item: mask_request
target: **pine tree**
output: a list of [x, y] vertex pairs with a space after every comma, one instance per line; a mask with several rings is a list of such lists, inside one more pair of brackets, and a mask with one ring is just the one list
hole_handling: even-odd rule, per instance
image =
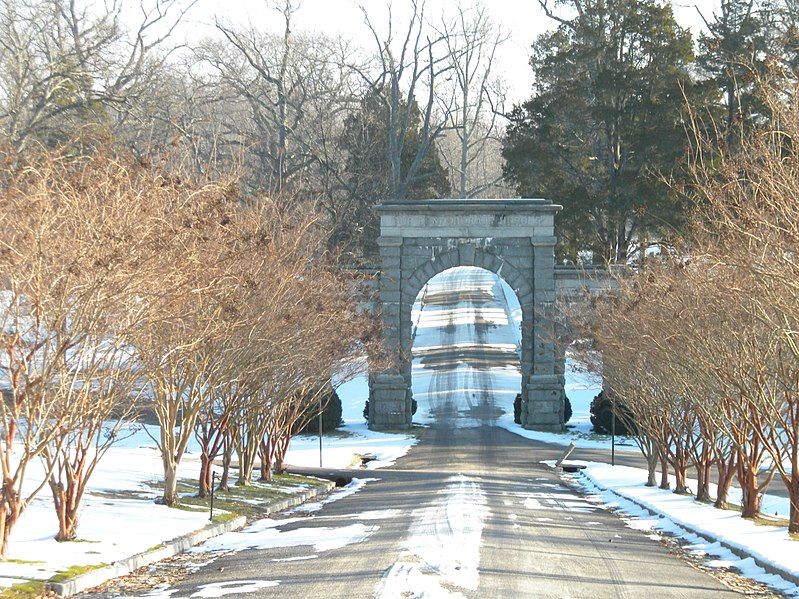
[[[447, 197], [451, 192], [448, 173], [442, 163], [435, 142], [431, 143], [409, 185], [404, 197], [396, 197], [391, 188], [388, 140], [388, 121], [384, 103], [374, 91], [363, 99], [359, 110], [346, 118], [340, 144], [347, 154], [347, 192], [350, 198], [350, 216], [334, 234], [334, 241], [338, 244], [360, 249], [366, 255], [376, 255], [379, 223], [373, 205], [387, 199], [421, 199]], [[423, 142], [420, 131], [421, 115], [417, 108], [411, 110], [411, 118], [406, 128], [401, 161], [403, 179]]]
[[660, 236], [680, 219], [681, 209], [660, 176], [669, 171], [682, 157], [685, 136], [682, 115], [684, 96], [698, 93], [688, 73], [693, 57], [690, 33], [677, 25], [670, 6], [653, 0], [567, 0], [562, 3], [574, 18], [567, 19], [551, 13], [543, 0], [542, 6], [558, 24], [555, 30], [540, 36], [533, 47], [531, 62], [535, 75], [532, 98], [513, 110], [503, 152], [506, 176], [516, 185], [519, 194], [528, 197], [545, 197], [565, 206], [556, 223], [559, 240], [558, 256], [576, 259], [588, 250], [595, 260], [626, 261], [631, 243]]
[[697, 63], [701, 68], [708, 84], [713, 87], [721, 112], [720, 119], [722, 123], [720, 130], [729, 137], [737, 125], [743, 123], [762, 109], [753, 92], [756, 77], [764, 71], [766, 58], [777, 50], [777, 41], [774, 36], [775, 30], [769, 25], [774, 15], [771, 8], [754, 0], [722, 0], [717, 11], [710, 18], [704, 17], [707, 31], [700, 35]]

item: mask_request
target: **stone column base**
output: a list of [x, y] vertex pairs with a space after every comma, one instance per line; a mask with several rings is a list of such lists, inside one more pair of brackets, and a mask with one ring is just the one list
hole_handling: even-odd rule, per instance
[[564, 414], [564, 399], [565, 395], [564, 388], [565, 380], [563, 375], [553, 374], [551, 375], [531, 375], [525, 390], [526, 402], [522, 410], [522, 423], [524, 428], [554, 432], [561, 432], [564, 428], [563, 418]]
[[370, 430], [405, 429], [411, 426], [411, 413], [408, 400], [409, 392], [407, 381], [402, 374], [378, 374], [371, 380], [370, 395], [369, 426]]

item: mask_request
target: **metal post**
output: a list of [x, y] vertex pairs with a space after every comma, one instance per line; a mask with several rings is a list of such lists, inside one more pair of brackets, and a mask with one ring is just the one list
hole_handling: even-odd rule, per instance
[[616, 425], [615, 402], [615, 398], [611, 396], [611, 413], [612, 411], [611, 420], [611, 433], [612, 437], [611, 454], [611, 465], [615, 466], [615, 433]]
[[211, 495], [210, 496], [210, 513], [209, 520], [213, 522], [214, 500], [217, 473], [214, 471], [212, 474], [212, 483], [210, 491]]
[[320, 393], [319, 400], [318, 430], [319, 438], [319, 467], [322, 468], [322, 437], [323, 431], [322, 408], [322, 396]]

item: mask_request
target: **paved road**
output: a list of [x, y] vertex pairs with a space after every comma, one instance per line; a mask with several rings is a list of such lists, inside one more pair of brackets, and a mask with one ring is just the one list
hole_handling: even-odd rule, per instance
[[248, 596], [357, 598], [382, 597], [533, 597], [540, 598], [593, 597], [720, 597], [737, 595], [708, 575], [675, 556], [645, 533], [628, 528], [618, 517], [603, 510], [563, 484], [556, 474], [538, 462], [555, 458], [561, 449], [531, 442], [492, 425], [498, 411], [496, 383], [492, 370], [513, 357], [511, 350], [491, 341], [496, 298], [479, 292], [484, 282], [477, 278], [471, 286], [452, 280], [429, 290], [432, 309], [421, 347], [452, 346], [419, 352], [427, 400], [436, 418], [431, 426], [423, 431], [419, 444], [389, 470], [352, 472], [355, 476], [375, 478], [355, 493], [326, 504], [316, 512], [293, 514], [280, 526], [265, 527], [258, 535], [272, 548], [246, 550], [226, 555], [197, 571], [171, 593], [171, 597], [214, 596], [220, 583], [230, 591], [256, 589]]

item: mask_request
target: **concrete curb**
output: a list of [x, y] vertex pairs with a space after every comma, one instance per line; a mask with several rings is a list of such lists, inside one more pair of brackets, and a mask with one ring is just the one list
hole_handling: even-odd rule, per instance
[[[124, 576], [140, 568], [171, 557], [220, 534], [242, 528], [247, 522], [246, 516], [240, 516], [230, 521], [208, 525], [203, 528], [163, 543], [162, 546], [115, 562], [107, 566], [90, 571], [62, 582], [47, 582], [47, 588], [60, 596], [68, 597], [102, 584], [110, 580]], [[267, 516], [297, 506], [309, 500], [332, 490], [336, 485], [331, 481], [320, 481], [319, 484], [307, 490], [271, 504], [267, 506], [261, 516]]]
[[[700, 537], [710, 543], [717, 543], [728, 550], [741, 559], [751, 558], [756, 564], [768, 573], [776, 575], [793, 584], [799, 586], [799, 577], [792, 573], [783, 569], [764, 562], [756, 557], [751, 555], [741, 548], [719, 539], [717, 539], [698, 529], [688, 524], [675, 522], [676, 525], [685, 530]], [[577, 473], [578, 478], [586, 478], [596, 487], [604, 491], [609, 492], [620, 498], [632, 503], [654, 516], [660, 517], [664, 515], [654, 510], [650, 507], [635, 499], [613, 489], [607, 488], [585, 474]]]

